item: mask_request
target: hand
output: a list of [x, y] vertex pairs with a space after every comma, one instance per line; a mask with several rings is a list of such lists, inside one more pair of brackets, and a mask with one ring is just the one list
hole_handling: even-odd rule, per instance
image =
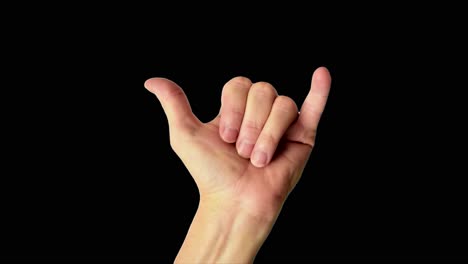
[[264, 82], [253, 83], [245, 77], [236, 77], [227, 82], [222, 91], [220, 114], [209, 123], [203, 123], [193, 114], [188, 101], [182, 89], [172, 81], [162, 78], [153, 78], [145, 81], [145, 87], [157, 96], [166, 114], [169, 124], [171, 146], [187, 168], [197, 184], [200, 194], [200, 203], [223, 215], [228, 211], [236, 211], [268, 226], [265, 237], [276, 219], [286, 198], [299, 180], [314, 145], [319, 120], [326, 103], [331, 83], [331, 78], [327, 69], [322, 66], [314, 72], [310, 91], [302, 105], [300, 112], [292, 99], [278, 94], [273, 86]]

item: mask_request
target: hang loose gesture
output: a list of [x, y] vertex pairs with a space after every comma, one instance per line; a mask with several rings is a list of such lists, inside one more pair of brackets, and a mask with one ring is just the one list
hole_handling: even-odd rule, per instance
[[258, 251], [271, 230], [285, 200], [300, 178], [314, 145], [318, 124], [326, 103], [332, 80], [327, 69], [321, 66], [313, 74], [310, 91], [304, 101], [299, 112], [295, 103], [291, 98], [278, 94], [273, 86], [265, 82], [253, 83], [245, 77], [236, 77], [226, 83], [222, 91], [220, 114], [209, 123], [202, 123], [193, 113], [184, 92], [175, 82], [162, 78], [153, 78], [145, 81], [145, 87], [157, 96], [166, 114], [169, 124], [171, 146], [182, 161], [196, 182], [200, 195], [199, 207], [183, 244], [175, 260], [176, 263], [252, 263]]

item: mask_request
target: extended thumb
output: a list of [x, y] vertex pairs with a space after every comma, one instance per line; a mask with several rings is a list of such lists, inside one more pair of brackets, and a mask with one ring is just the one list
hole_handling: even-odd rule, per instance
[[164, 78], [152, 78], [147, 80], [144, 84], [145, 88], [151, 92], [156, 95], [156, 96], [160, 102], [167, 117], [170, 127], [176, 126], [180, 128], [191, 126], [197, 124], [198, 119], [194, 116], [187, 98], [184, 92], [181, 87], [172, 81]]

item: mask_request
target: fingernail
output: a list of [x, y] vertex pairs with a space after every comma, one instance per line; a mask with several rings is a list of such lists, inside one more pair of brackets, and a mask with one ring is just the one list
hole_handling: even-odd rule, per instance
[[238, 130], [227, 127], [225, 127], [223, 132], [223, 136], [224, 140], [230, 143], [232, 143], [236, 141], [238, 134]]
[[267, 156], [265, 152], [261, 151], [255, 151], [252, 158], [252, 163], [257, 167], [262, 167], [266, 165], [267, 160]]
[[250, 157], [250, 155], [254, 146], [254, 145], [249, 143], [245, 141], [242, 141], [239, 146], [239, 154], [244, 157]]

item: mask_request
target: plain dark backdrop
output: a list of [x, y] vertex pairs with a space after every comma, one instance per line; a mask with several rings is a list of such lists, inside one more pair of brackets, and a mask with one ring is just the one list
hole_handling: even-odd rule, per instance
[[[10, 39], [12, 57], [10, 90], [2, 98], [3, 137], [2, 210], [1, 258], [21, 260], [53, 259], [60, 260], [151, 260], [160, 263], [171, 263], [180, 247], [197, 207], [198, 193], [193, 180], [169, 145], [167, 122], [157, 99], [142, 87], [144, 82], [149, 77], [167, 77], [183, 87], [195, 112], [203, 122], [211, 120], [218, 113], [222, 85], [232, 77], [242, 75], [254, 81], [269, 81], [282, 94], [290, 96], [300, 105], [308, 91], [312, 73], [319, 65], [328, 67], [333, 78], [331, 94], [318, 131], [317, 143], [301, 180], [289, 197], [275, 226], [256, 258], [256, 263], [331, 260], [396, 260], [467, 260], [466, 193], [463, 181], [466, 174], [456, 168], [464, 155], [453, 155], [457, 133], [453, 126], [461, 121], [461, 98], [453, 95], [457, 82], [450, 83], [459, 72], [450, 62], [459, 58], [454, 50], [457, 36], [443, 30], [428, 16], [419, 23], [402, 26], [391, 23], [368, 23], [380, 17], [377, 13], [368, 20], [339, 20], [324, 16], [299, 14], [289, 20], [277, 13], [245, 12], [221, 13], [205, 20], [195, 18], [182, 21], [165, 13], [163, 8], [134, 14], [122, 7], [117, 9], [86, 9], [73, 15], [65, 12], [26, 24], [17, 35], [35, 37], [22, 39], [20, 48]], [[434, 38], [444, 38], [448, 48], [430, 44]]]

